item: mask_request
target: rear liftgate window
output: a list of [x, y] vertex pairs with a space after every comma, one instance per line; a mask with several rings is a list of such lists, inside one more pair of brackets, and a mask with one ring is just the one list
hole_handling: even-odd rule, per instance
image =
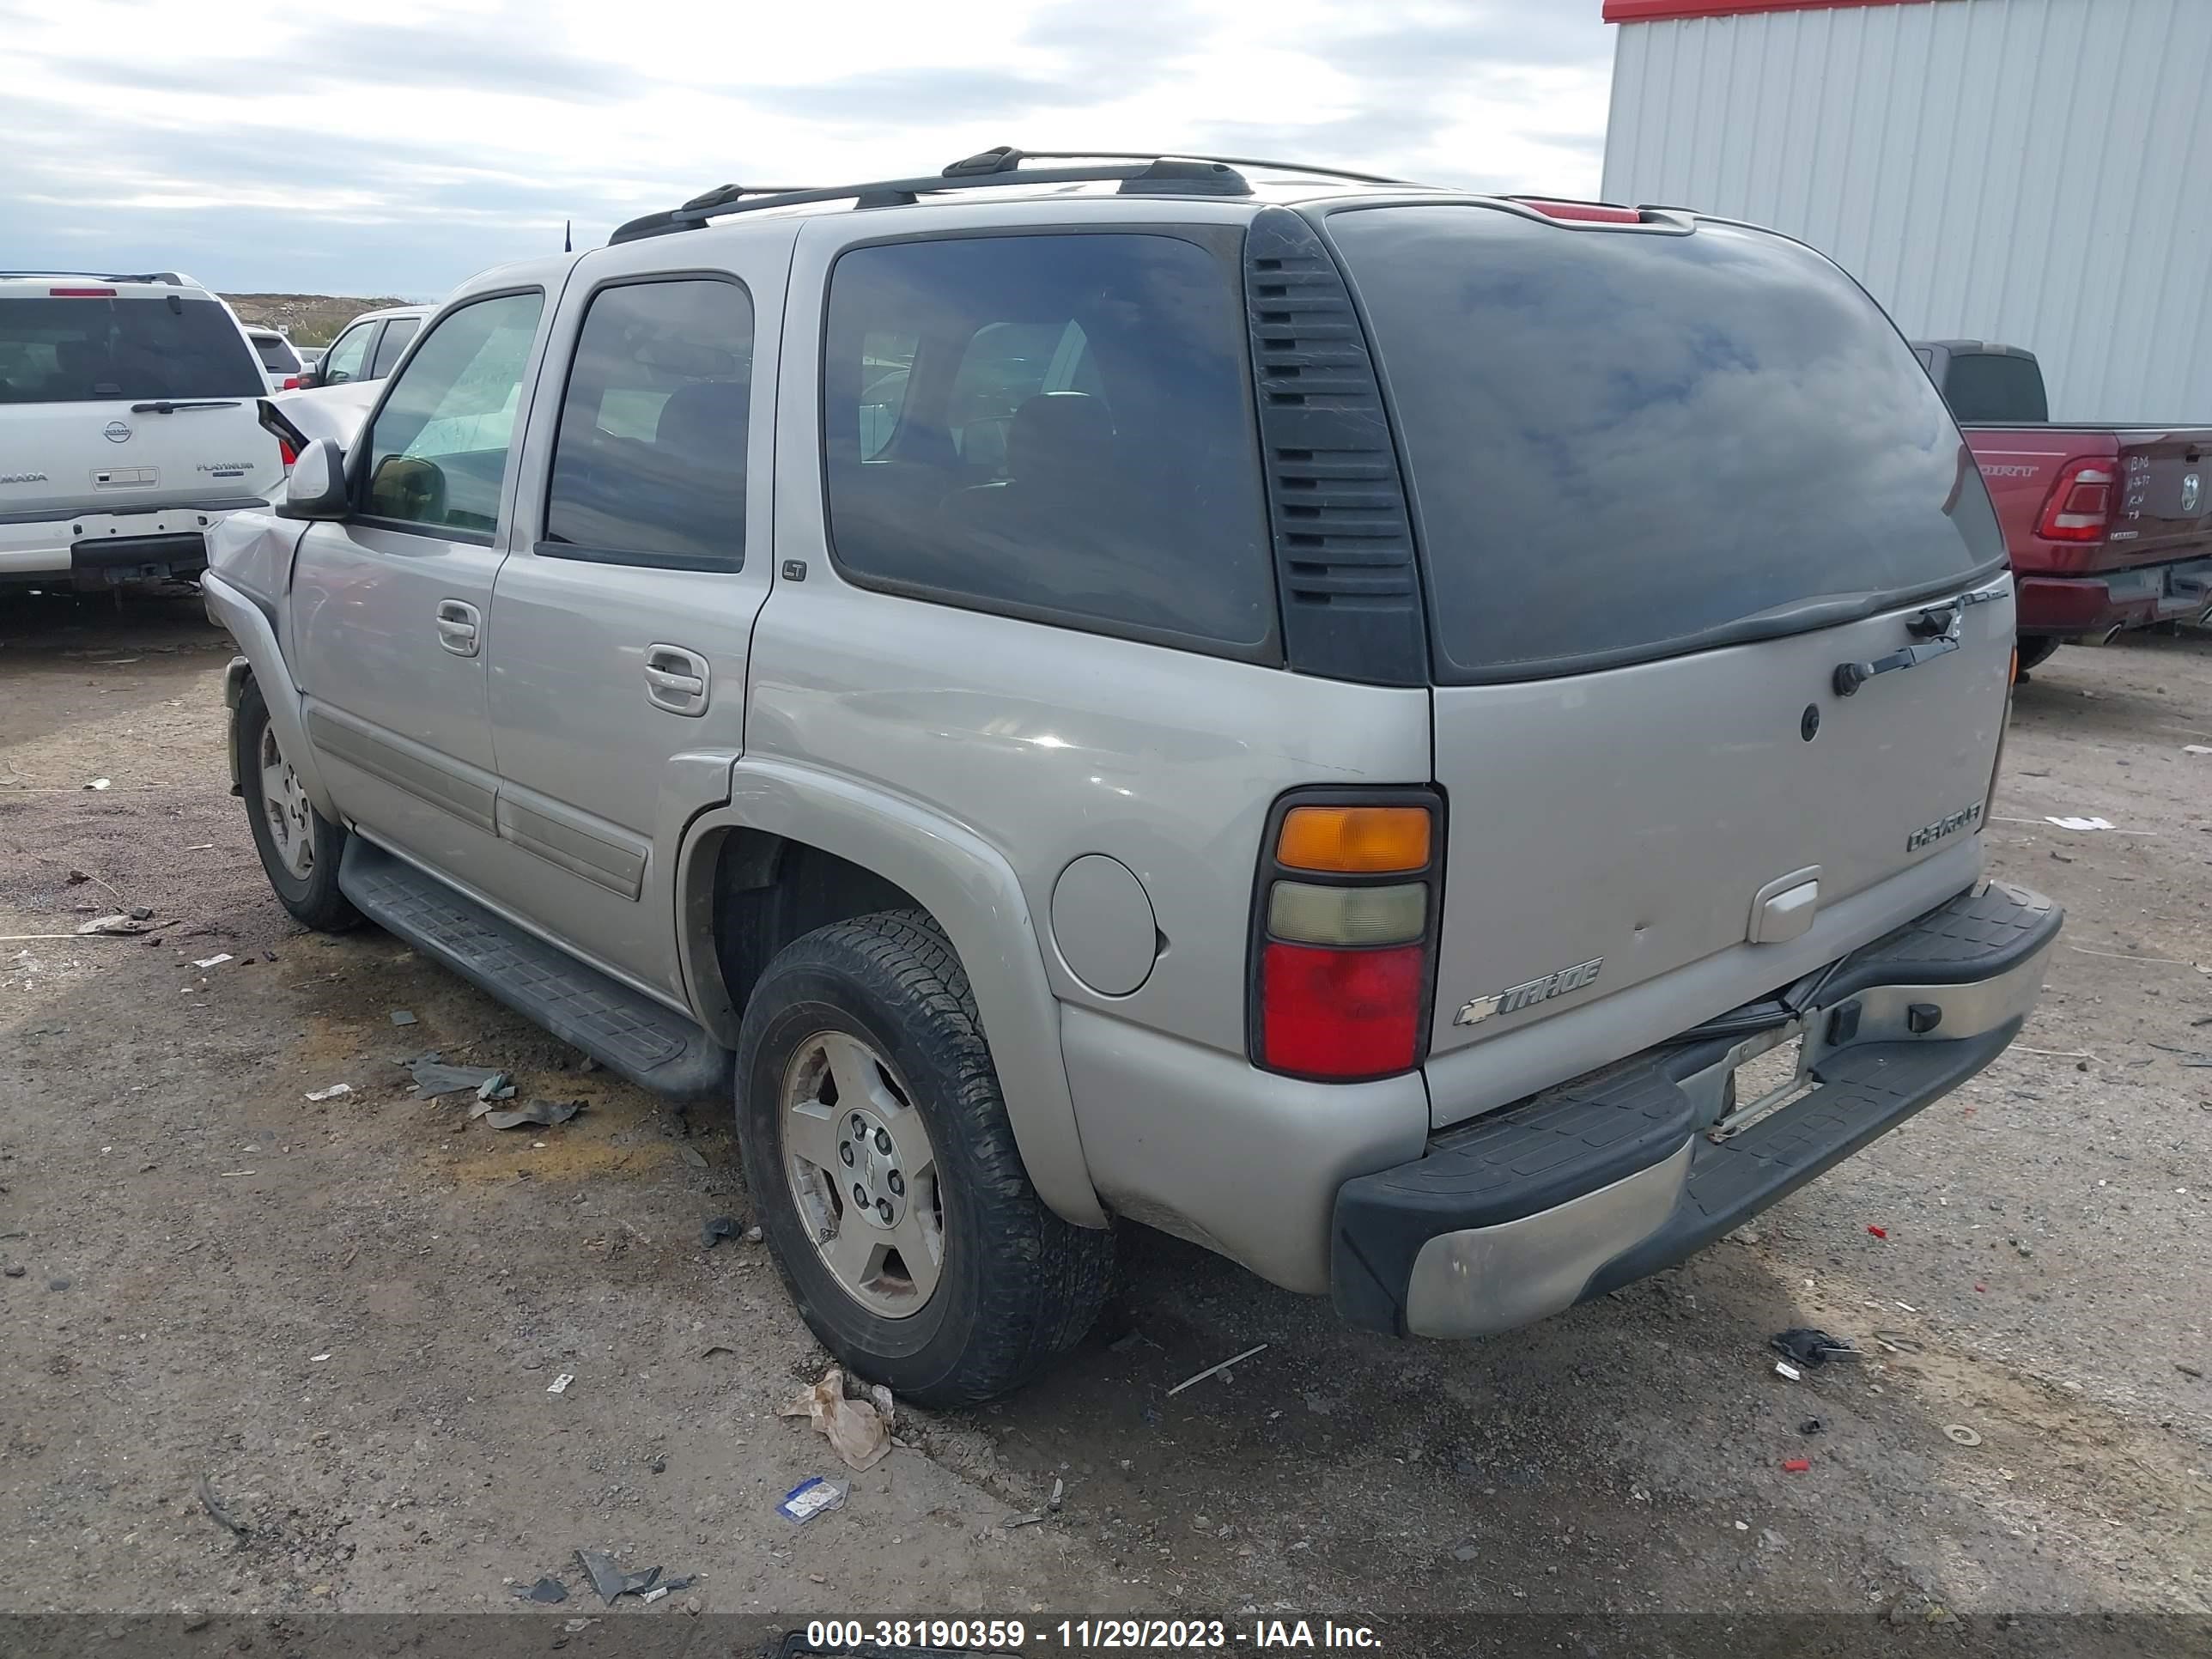
[[824, 367], [828, 499], [835, 553], [842, 568], [860, 582], [975, 608], [1257, 656], [1273, 643], [1275, 607], [1235, 264], [1197, 243], [1162, 234], [1086, 234], [963, 238], [860, 247], [839, 258], [831, 283]]
[[260, 398], [268, 389], [258, 362], [230, 313], [215, 301], [165, 297], [46, 297], [0, 299], [0, 404], [104, 401]]
[[1842, 620], [1995, 564], [2004, 549], [1984, 489], [1942, 398], [1881, 312], [1852, 282], [1811, 252], [1772, 235], [1706, 223], [1689, 235], [1569, 229], [1487, 207], [1423, 205], [1338, 212], [1328, 222], [1364, 304], [1389, 381], [1419, 516], [1439, 679], [1464, 683], [1577, 672]]

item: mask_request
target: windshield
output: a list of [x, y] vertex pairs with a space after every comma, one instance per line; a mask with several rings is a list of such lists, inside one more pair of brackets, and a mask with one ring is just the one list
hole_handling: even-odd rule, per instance
[[0, 298], [0, 404], [152, 399], [259, 398], [267, 389], [262, 371], [233, 317], [214, 300], [168, 296], [137, 298]]
[[1716, 630], [1825, 597], [1893, 595], [1962, 576], [2002, 557], [2002, 537], [1972, 458], [1929, 378], [1874, 301], [1826, 260], [1784, 238], [1707, 222], [1689, 235], [1570, 229], [1495, 208], [1440, 204], [1340, 211], [1328, 221], [1369, 314], [1408, 459], [1440, 679], [1502, 679], [1637, 659], [1716, 642]]

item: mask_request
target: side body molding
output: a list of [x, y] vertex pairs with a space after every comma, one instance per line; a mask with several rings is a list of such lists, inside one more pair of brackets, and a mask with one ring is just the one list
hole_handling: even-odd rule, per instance
[[[915, 896], [941, 924], [969, 975], [1005, 1096], [1018, 1148], [1033, 1184], [1054, 1211], [1075, 1225], [1103, 1227], [1108, 1217], [1091, 1182], [1059, 1043], [1060, 1014], [1047, 979], [1036, 927], [1012, 866], [971, 830], [901, 799], [863, 788], [846, 780], [782, 761], [746, 758], [732, 769], [730, 804], [694, 819], [684, 842], [677, 881], [683, 971], [696, 1010], [712, 1018], [700, 988], [720, 982], [711, 921], [717, 848], [725, 832], [749, 828], [809, 844], [877, 872]], [[726, 1043], [735, 1034], [715, 1032]]]

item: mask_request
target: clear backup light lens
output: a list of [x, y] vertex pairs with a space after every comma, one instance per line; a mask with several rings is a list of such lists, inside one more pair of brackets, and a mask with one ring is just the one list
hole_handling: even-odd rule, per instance
[[1328, 887], [1289, 881], [1276, 881], [1269, 895], [1268, 931], [1274, 938], [1309, 944], [1342, 946], [1367, 946], [1405, 943], [1420, 939], [1426, 924], [1426, 888], [1419, 883], [1376, 887]]

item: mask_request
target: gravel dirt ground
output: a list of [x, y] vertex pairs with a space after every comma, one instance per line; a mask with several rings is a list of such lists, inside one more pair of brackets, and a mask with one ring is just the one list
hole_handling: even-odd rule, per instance
[[[1015, 1398], [964, 1416], [901, 1413], [899, 1449], [854, 1483], [846, 1507], [794, 1528], [773, 1507], [804, 1476], [842, 1474], [818, 1435], [775, 1412], [823, 1364], [757, 1243], [700, 1244], [702, 1219], [747, 1210], [725, 1115], [679, 1119], [382, 934], [304, 935], [270, 896], [227, 776], [221, 683], [228, 648], [191, 599], [0, 601], [0, 1610], [284, 1613], [493, 1610], [544, 1573], [565, 1577], [573, 1611], [602, 1612], [574, 1565], [579, 1547], [699, 1578], [683, 1594], [611, 1617], [907, 1611], [1362, 1618], [1408, 1632], [1393, 1650], [1451, 1652], [1454, 1622], [1510, 1612], [1850, 1613], [1923, 1628], [2019, 1613], [2212, 1613], [2212, 635], [2063, 650], [2021, 688], [1990, 842], [1996, 872], [2053, 894], [2070, 914], [2042, 1006], [2018, 1045], [1972, 1084], [1686, 1266], [1522, 1333], [1473, 1346], [1401, 1345], [1340, 1328], [1325, 1305], [1278, 1291], [1192, 1247], [1132, 1227], [1109, 1317], [1060, 1371]], [[522, 1094], [587, 1103], [560, 1128], [495, 1132], [465, 1122], [465, 1097], [416, 1100], [399, 1061], [425, 1050], [514, 1072]], [[1811, 1323], [1865, 1350], [1790, 1383], [1773, 1372], [1768, 1334]], [[142, 939], [75, 936], [84, 920], [139, 905], [159, 924]], [[1264, 1342], [1231, 1371], [1170, 1396], [1182, 1378]], [[2072, 832], [2045, 818], [2086, 813], [2117, 828]]]

